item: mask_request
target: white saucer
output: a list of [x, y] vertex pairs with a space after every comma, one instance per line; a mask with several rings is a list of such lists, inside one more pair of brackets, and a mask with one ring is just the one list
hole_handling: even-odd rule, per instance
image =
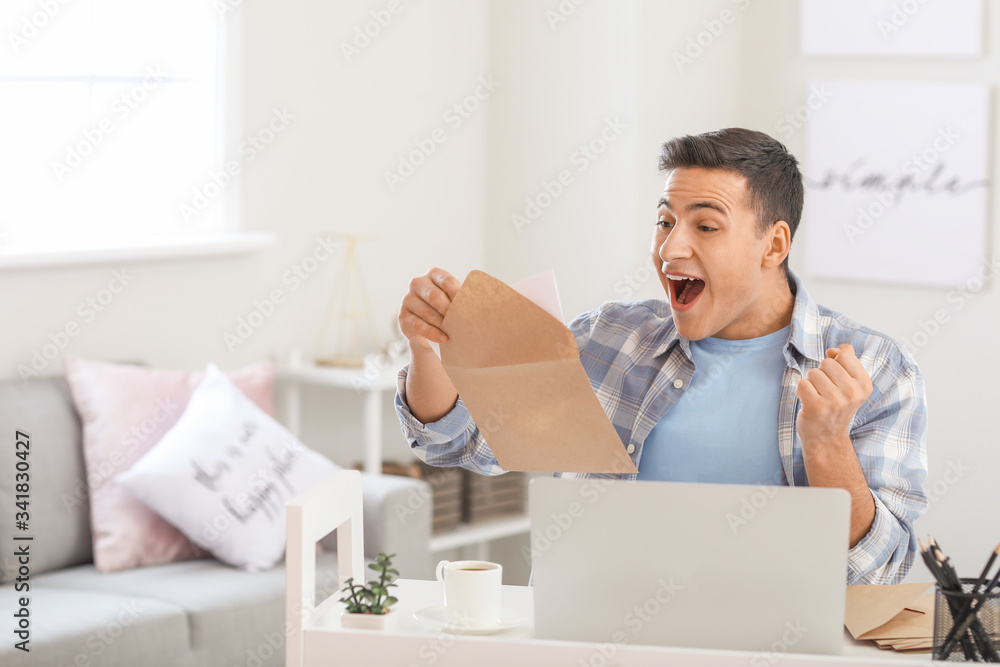
[[497, 624], [483, 627], [468, 627], [460, 625], [453, 625], [449, 623], [445, 606], [436, 605], [417, 610], [414, 614], [414, 618], [431, 624], [448, 632], [458, 634], [481, 635], [496, 633], [522, 625], [527, 621], [527, 617], [511, 609], [501, 607], [499, 615], [499, 620]]

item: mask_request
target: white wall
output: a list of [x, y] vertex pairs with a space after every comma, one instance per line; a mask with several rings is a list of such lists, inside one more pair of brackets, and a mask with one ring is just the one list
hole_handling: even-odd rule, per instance
[[[459, 124], [444, 113], [477, 91], [479, 77], [489, 77], [486, 1], [421, 3], [404, 0], [389, 24], [348, 62], [340, 45], [354, 43], [356, 27], [364, 30], [388, 2], [340, 3], [244, 3], [244, 123], [250, 128], [274, 106], [285, 105], [300, 113], [301, 124], [288, 130], [288, 143], [244, 183], [244, 217], [249, 229], [272, 229], [299, 249], [275, 265], [283, 271], [312, 245], [311, 236], [323, 230], [378, 234], [381, 240], [364, 243], [359, 250], [380, 338], [388, 337], [410, 278], [440, 264], [460, 275], [483, 265], [487, 112], [495, 100], [492, 96]], [[328, 452], [343, 466], [361, 460], [360, 397], [349, 392], [316, 389], [304, 392], [304, 441]], [[298, 306], [284, 317], [244, 355], [249, 359], [294, 343], [313, 353], [337, 270], [332, 261], [315, 281], [298, 291]], [[386, 183], [384, 172], [398, 169], [399, 155], [408, 155], [440, 127], [447, 138], [394, 192]], [[387, 401], [385, 426], [387, 458], [411, 456]], [[273, 272], [243, 293], [264, 292], [279, 274]]]
[[631, 266], [631, 255], [635, 245], [634, 203], [633, 198], [636, 107], [635, 35], [638, 21], [636, 2], [586, 3], [567, 15], [555, 14], [557, 3], [521, 1], [492, 3], [490, 27], [492, 66], [505, 83], [505, 95], [499, 96], [490, 116], [486, 245], [487, 270], [503, 280], [513, 281], [555, 267], [567, 318], [613, 297], [613, 276]]

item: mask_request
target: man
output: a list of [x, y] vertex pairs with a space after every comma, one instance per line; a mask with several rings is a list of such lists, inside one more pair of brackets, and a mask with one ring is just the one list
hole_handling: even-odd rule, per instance
[[[656, 210], [650, 253], [668, 299], [607, 303], [569, 323], [591, 383], [639, 472], [624, 478], [845, 488], [852, 495], [848, 583], [896, 583], [909, 571], [917, 545], [912, 524], [926, 509], [926, 408], [922, 377], [912, 357], [892, 339], [812, 301], [786, 260], [804, 203], [803, 184], [796, 160], [779, 142], [760, 132], [734, 128], [671, 140], [664, 144], [659, 165], [667, 180]], [[447, 272], [436, 268], [413, 280], [400, 308], [399, 323], [411, 346], [411, 362], [399, 375], [396, 409], [412, 449], [431, 465], [462, 466], [487, 475], [503, 472], [427, 341], [447, 341], [439, 326], [461, 284]]]

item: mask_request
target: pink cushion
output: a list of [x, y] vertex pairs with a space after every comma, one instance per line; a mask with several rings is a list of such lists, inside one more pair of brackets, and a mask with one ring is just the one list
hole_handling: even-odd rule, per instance
[[[100, 572], [109, 572], [142, 566], [206, 557], [207, 553], [194, 545], [182, 534], [114, 481], [114, 476], [130, 467], [153, 447], [180, 418], [195, 388], [202, 380], [204, 373], [149, 368], [103, 362], [68, 356], [65, 363], [67, 380], [83, 426], [83, 443], [90, 499], [91, 522], [95, 568]], [[268, 415], [274, 416], [274, 368], [270, 362], [261, 362], [226, 375], [242, 392]]]

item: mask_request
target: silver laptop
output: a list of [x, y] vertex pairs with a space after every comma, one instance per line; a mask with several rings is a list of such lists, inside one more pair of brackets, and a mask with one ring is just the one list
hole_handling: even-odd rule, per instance
[[593, 479], [532, 478], [529, 489], [535, 637], [548, 639], [798, 653], [837, 654], [842, 652], [851, 495], [840, 489], [648, 482]]

